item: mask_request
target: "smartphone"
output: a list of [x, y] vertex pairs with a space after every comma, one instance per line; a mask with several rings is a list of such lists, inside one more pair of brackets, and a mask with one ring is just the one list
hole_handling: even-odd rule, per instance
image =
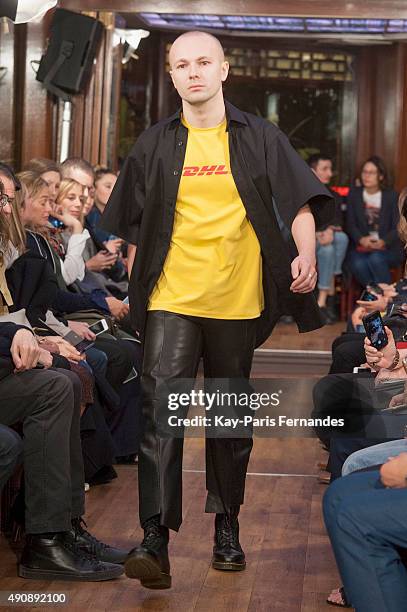
[[64, 223], [60, 220], [52, 216], [49, 216], [48, 220], [50, 224], [54, 227], [58, 229], [63, 229], [66, 227]]
[[378, 299], [377, 296], [367, 290], [364, 290], [361, 295], [359, 299], [361, 301], [366, 301], [370, 302], [375, 301]]
[[369, 285], [367, 285], [367, 289], [373, 290], [375, 293], [379, 295], [383, 295], [383, 290], [380, 286], [375, 283], [369, 283]]
[[380, 350], [388, 344], [388, 340], [383, 321], [381, 315], [379, 311], [375, 311], [365, 316], [362, 319], [366, 334], [372, 345], [372, 346], [378, 350]]
[[98, 321], [89, 326], [89, 330], [93, 332], [96, 336], [108, 330], [108, 325], [105, 319], [102, 319]]
[[89, 340], [83, 339], [78, 344], [74, 345], [74, 347], [78, 352], [82, 354], [83, 353], [94, 345], [94, 342]]
[[128, 296], [121, 301], [125, 304], [129, 304], [129, 300]]

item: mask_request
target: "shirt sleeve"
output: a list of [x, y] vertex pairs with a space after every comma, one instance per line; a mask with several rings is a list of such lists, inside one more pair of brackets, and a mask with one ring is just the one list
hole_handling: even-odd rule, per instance
[[269, 133], [266, 137], [266, 148], [267, 170], [275, 203], [280, 217], [289, 230], [299, 210], [304, 205], [309, 204], [315, 219], [316, 228], [326, 225], [331, 224], [334, 218], [335, 208], [333, 197], [291, 145], [288, 139], [279, 129], [276, 134]]
[[69, 285], [77, 280], [82, 281], [85, 275], [85, 262], [83, 256], [83, 252], [87, 241], [90, 236], [88, 230], [85, 228], [81, 234], [72, 234], [68, 240], [66, 253], [64, 261], [61, 260], [61, 270], [63, 278], [66, 284]]
[[107, 231], [123, 239], [133, 245], [137, 245], [138, 235], [145, 203], [144, 172], [143, 156], [141, 150], [141, 145], [137, 142], [126, 160], [120, 173], [98, 226], [99, 228]]

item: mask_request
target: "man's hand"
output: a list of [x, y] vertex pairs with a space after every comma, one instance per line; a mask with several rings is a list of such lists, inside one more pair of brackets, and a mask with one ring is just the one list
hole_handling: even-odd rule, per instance
[[75, 321], [68, 321], [69, 328], [82, 337], [82, 338], [93, 341], [95, 340], [96, 336], [89, 328], [89, 324], [85, 322]]
[[52, 367], [53, 359], [52, 355], [49, 351], [42, 348], [40, 348], [40, 350], [39, 363], [43, 365], [45, 369]]
[[384, 250], [386, 247], [384, 240], [380, 239], [378, 239], [373, 241], [372, 242], [373, 247], [372, 245], [373, 250]]
[[333, 229], [330, 227], [323, 231], [321, 231], [316, 233], [316, 237], [318, 242], [321, 246], [325, 246], [331, 244], [333, 241], [334, 237], [334, 233]]
[[39, 360], [40, 354], [40, 349], [37, 341], [32, 332], [27, 329], [19, 329], [15, 334], [11, 346], [10, 351], [15, 367], [15, 372], [21, 372], [35, 368]]
[[355, 308], [351, 316], [351, 321], [354, 327], [363, 323], [362, 318], [363, 320], [363, 316], [366, 314], [366, 310], [361, 306], [357, 306], [359, 307]]
[[386, 487], [393, 488], [405, 488], [407, 485], [406, 481], [407, 471], [407, 451], [395, 457], [391, 457], [385, 464], [383, 464], [380, 470], [381, 481]]
[[110, 297], [106, 297], [106, 301], [109, 307], [110, 312], [115, 319], [120, 320], [126, 316], [129, 312], [129, 305], [124, 303], [113, 296], [108, 296]]
[[378, 300], [371, 301], [367, 301], [357, 300], [357, 304], [362, 307], [368, 312], [372, 312], [376, 310], [385, 311], [387, 307], [389, 300], [388, 296], [382, 295], [378, 295], [371, 291], [370, 292], [375, 294]]
[[104, 242], [104, 245], [109, 252], [115, 254], [119, 251], [124, 241], [123, 240], [119, 238], [115, 238]]
[[68, 342], [59, 336], [47, 336], [44, 338], [57, 344], [61, 355], [66, 358], [77, 363], [85, 358]]
[[308, 257], [300, 254], [291, 262], [291, 272], [294, 280], [290, 287], [290, 290], [295, 293], [310, 293], [315, 287], [317, 279], [317, 273], [315, 267], [315, 261]]
[[394, 408], [402, 405], [407, 404], [407, 393], [403, 392], [392, 397], [389, 403], [389, 408]]
[[96, 255], [89, 259], [85, 264], [87, 269], [91, 271], [100, 272], [106, 269], [111, 269], [117, 260], [117, 254], [103, 251], [99, 251]]
[[375, 248], [374, 245], [374, 240], [373, 242], [370, 236], [363, 236], [365, 237], [361, 237], [359, 241], [360, 246], [361, 246], [366, 249], [372, 250]]
[[391, 330], [385, 325], [385, 329], [388, 340], [388, 344], [380, 351], [372, 346], [370, 340], [366, 337], [364, 341], [364, 346], [367, 363], [371, 366], [379, 368], [387, 368], [391, 366], [394, 360], [397, 351], [395, 341]]

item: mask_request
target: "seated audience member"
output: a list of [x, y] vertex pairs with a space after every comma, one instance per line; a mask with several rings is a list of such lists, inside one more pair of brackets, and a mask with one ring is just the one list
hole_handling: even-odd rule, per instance
[[[342, 274], [342, 265], [345, 258], [349, 240], [342, 228], [343, 224], [342, 216], [341, 200], [336, 192], [331, 191], [335, 202], [335, 216], [331, 225], [319, 228], [316, 234], [317, 244], [316, 252], [318, 272], [318, 302], [323, 320], [327, 324], [335, 322], [338, 318], [335, 308], [334, 298], [335, 294], [335, 275]], [[333, 175], [332, 166], [332, 161], [328, 156], [321, 154], [314, 154], [308, 160], [308, 164], [323, 184], [328, 186]]]
[[12, 475], [16, 467], [22, 462], [23, 456], [23, 443], [21, 438], [16, 431], [0, 424], [0, 495], [3, 487]]
[[95, 188], [94, 203], [86, 218], [88, 224], [91, 228], [94, 236], [99, 243], [104, 244], [107, 249], [113, 253], [118, 252], [123, 243], [122, 239], [113, 236], [104, 230], [99, 229], [98, 225], [111, 193], [117, 180], [117, 176], [111, 169], [104, 167], [97, 167], [94, 171], [94, 184]]
[[[34, 336], [29, 329], [10, 323], [0, 323], [0, 398], [1, 402], [0, 423], [6, 425], [22, 422], [23, 431], [25, 490], [25, 527], [27, 536], [19, 567], [19, 576], [27, 578], [49, 580], [53, 579], [94, 581], [111, 579], [123, 574], [123, 569], [118, 563], [124, 562], [127, 553], [101, 543], [82, 527], [82, 516], [84, 512], [84, 476], [79, 428], [80, 418], [80, 384], [75, 374], [67, 371], [49, 370]], [[35, 369], [42, 358], [45, 369]]]
[[407, 453], [403, 453], [386, 462], [379, 471], [356, 473], [339, 479], [329, 486], [323, 501], [324, 520], [333, 549], [344, 587], [330, 594], [328, 602], [340, 606], [354, 607], [357, 612], [400, 612], [405, 609], [407, 598], [407, 569], [401, 561], [400, 548], [407, 548], [407, 528], [406, 524], [407, 506]]
[[363, 164], [361, 174], [362, 186], [351, 188], [347, 200], [346, 229], [351, 241], [351, 245], [348, 262], [352, 273], [360, 284], [364, 287], [372, 283], [391, 283], [390, 269], [399, 266], [403, 260], [403, 250], [401, 242], [398, 236], [397, 227], [400, 217], [397, 202], [397, 193], [387, 187], [387, 172], [383, 162], [379, 157], [373, 156]]
[[33, 172], [37, 176], [45, 180], [49, 188], [49, 193], [52, 207], [55, 205], [59, 191], [61, 179], [61, 170], [60, 165], [52, 160], [44, 158], [33, 158], [23, 167], [23, 171]]

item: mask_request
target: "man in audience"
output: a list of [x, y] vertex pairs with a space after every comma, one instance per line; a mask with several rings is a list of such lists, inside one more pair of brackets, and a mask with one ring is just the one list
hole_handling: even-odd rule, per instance
[[407, 453], [401, 453], [399, 456], [391, 459], [381, 467], [380, 472], [355, 473], [335, 481], [329, 488], [323, 500], [324, 518], [344, 587], [340, 594], [342, 602], [336, 604], [353, 606], [357, 612], [400, 612], [406, 608], [407, 596], [407, 571], [400, 559], [399, 548], [407, 548], [407, 480]]
[[21, 421], [24, 435], [24, 458], [26, 515], [25, 524], [27, 537], [19, 567], [19, 575], [26, 578], [99, 581], [115, 578], [124, 572], [119, 564], [124, 561], [126, 553], [101, 543], [83, 528], [81, 518], [84, 513], [84, 476], [79, 427], [80, 419], [80, 381], [73, 372], [46, 369], [52, 361], [45, 360], [34, 336], [28, 328], [10, 323], [0, 323], [0, 423], [7, 426]]
[[[335, 217], [329, 225], [319, 227], [316, 234], [317, 244], [316, 250], [318, 271], [318, 303], [325, 323], [330, 324], [338, 319], [334, 304], [335, 288], [335, 275], [342, 274], [342, 266], [346, 253], [349, 241], [347, 235], [342, 231], [343, 219], [341, 198], [334, 191], [330, 190], [334, 198], [335, 204]], [[308, 164], [323, 184], [328, 187], [333, 175], [332, 161], [329, 156], [320, 153], [309, 156]]]

